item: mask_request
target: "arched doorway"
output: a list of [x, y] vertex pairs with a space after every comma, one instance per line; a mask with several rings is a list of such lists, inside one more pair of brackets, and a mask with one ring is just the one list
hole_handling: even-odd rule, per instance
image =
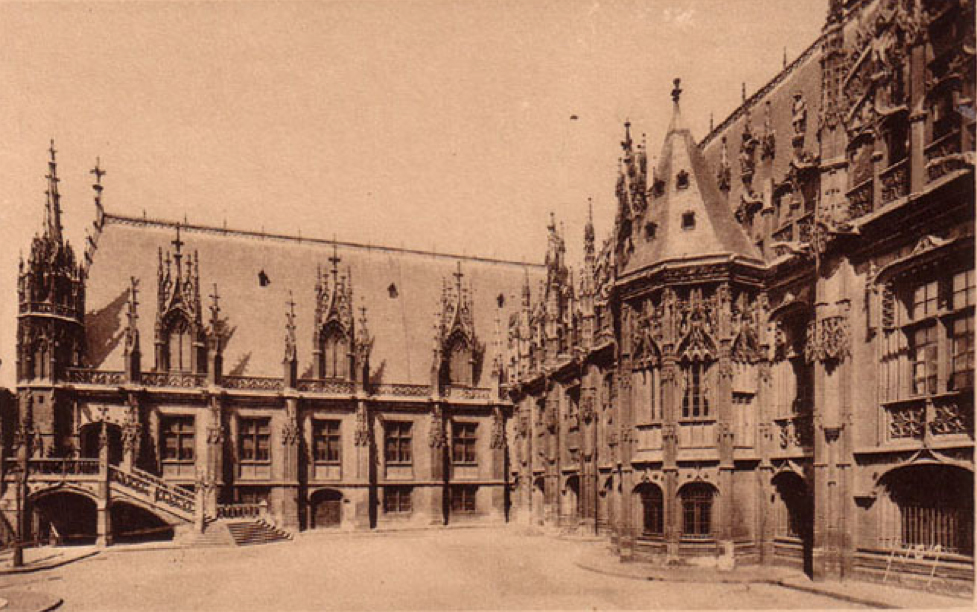
[[75, 545], [94, 544], [97, 536], [97, 506], [94, 500], [80, 493], [67, 490], [61, 490], [50, 493], [43, 493], [33, 499], [33, 506], [32, 518], [28, 540], [43, 542], [54, 542], [66, 545]]
[[885, 492], [880, 506], [881, 518], [880, 543], [889, 548], [921, 548], [972, 556], [973, 552], [974, 506], [973, 473], [963, 468], [947, 465], [921, 464], [897, 468], [883, 475], [879, 481]]
[[545, 497], [545, 481], [543, 477], [537, 477], [534, 482], [533, 488], [532, 507], [533, 522], [539, 525], [543, 525], [545, 513], [544, 509]]
[[786, 538], [799, 540], [802, 548], [802, 560], [804, 572], [810, 575], [813, 569], [814, 503], [806, 482], [800, 475], [793, 472], [782, 472], [773, 478], [772, 483], [775, 487], [779, 498], [779, 503], [777, 508], [776, 525], [777, 536]]
[[333, 489], [321, 489], [312, 494], [310, 501], [310, 527], [314, 529], [338, 527], [341, 523], [342, 517], [342, 510], [343, 496], [341, 492]]
[[644, 482], [635, 487], [633, 498], [637, 505], [636, 517], [638, 521], [637, 525], [640, 529], [640, 535], [648, 537], [661, 537], [664, 532], [664, 503], [662, 491], [658, 486], [650, 482]]
[[579, 516], [579, 476], [573, 475], [566, 479], [562, 495], [562, 515], [568, 524], [574, 524]]
[[155, 514], [141, 507], [124, 502], [117, 501], [112, 503], [110, 510], [113, 541], [117, 543], [129, 543], [172, 540], [174, 536], [173, 527]]
[[[84, 425], [80, 430], [81, 448], [81, 457], [86, 458], [98, 458], [101, 432], [103, 422], [95, 422]], [[122, 434], [121, 429], [117, 424], [105, 423], [108, 442], [109, 462], [114, 465], [118, 465], [122, 459], [123, 453]]]

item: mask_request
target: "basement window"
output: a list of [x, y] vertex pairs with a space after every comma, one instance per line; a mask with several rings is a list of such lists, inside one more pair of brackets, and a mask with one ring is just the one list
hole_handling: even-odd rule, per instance
[[690, 211], [682, 214], [682, 224], [681, 226], [683, 230], [689, 230], [694, 229], [695, 225], [695, 213]]

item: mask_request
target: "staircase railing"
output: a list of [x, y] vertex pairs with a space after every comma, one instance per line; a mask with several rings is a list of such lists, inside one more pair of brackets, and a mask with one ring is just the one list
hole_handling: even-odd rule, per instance
[[137, 493], [149, 499], [152, 503], [164, 506], [169, 510], [189, 520], [193, 519], [196, 506], [196, 501], [193, 495], [167, 483], [161, 479], [136, 468], [129, 472], [110, 465], [109, 470], [109, 477], [111, 481], [117, 483], [124, 488]]
[[267, 513], [267, 502], [259, 502], [257, 503], [249, 503], [221, 504], [217, 506], [217, 519], [244, 518], [259, 518], [263, 516]]

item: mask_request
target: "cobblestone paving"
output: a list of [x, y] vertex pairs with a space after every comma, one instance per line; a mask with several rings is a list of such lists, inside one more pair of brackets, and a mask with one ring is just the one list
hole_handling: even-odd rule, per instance
[[573, 561], [588, 548], [602, 544], [561, 541], [549, 537], [521, 535], [512, 530], [473, 529], [374, 535], [312, 534], [288, 543], [237, 549], [118, 550], [40, 574], [2, 577], [0, 597], [5, 587], [42, 592], [64, 598], [66, 610], [168, 610], [445, 609], [591, 609], [838, 608], [853, 607], [833, 599], [765, 585], [681, 584], [643, 581], [596, 574], [577, 567]]

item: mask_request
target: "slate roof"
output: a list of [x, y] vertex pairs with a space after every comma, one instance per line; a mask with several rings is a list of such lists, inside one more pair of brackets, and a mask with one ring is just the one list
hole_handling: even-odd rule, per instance
[[[635, 248], [624, 269], [624, 275], [661, 263], [717, 255], [733, 255], [759, 263], [763, 259], [736, 221], [717, 186], [714, 173], [703, 157], [690, 132], [683, 122], [678, 101], [673, 105], [673, 115], [664, 141], [654, 178], [664, 181], [664, 192], [650, 201], [645, 222], [650, 221], [656, 224], [655, 237], [647, 240], [641, 227], [636, 229], [634, 240]], [[684, 230], [682, 219], [685, 213], [694, 213], [694, 227]], [[677, 179], [680, 172], [688, 175], [687, 187], [679, 188]]]
[[[436, 312], [440, 310], [443, 279], [453, 283], [459, 260], [465, 283], [473, 287], [475, 333], [486, 349], [479, 386], [487, 386], [495, 352], [496, 319], [503, 347], [510, 314], [519, 309], [521, 290], [527, 278], [533, 287], [545, 278], [545, 268], [540, 265], [338, 242], [339, 271], [351, 274], [357, 321], [360, 306], [366, 306], [368, 327], [375, 340], [371, 357], [372, 382], [429, 384]], [[317, 265], [329, 271], [334, 242], [182, 225], [183, 253], [198, 252], [202, 303], [206, 309], [214, 282], [221, 296], [221, 313], [231, 334], [224, 351], [224, 374], [281, 377], [283, 369], [286, 302], [291, 289], [296, 303], [297, 348], [300, 376], [311, 376], [313, 324]], [[86, 324], [88, 339], [87, 366], [121, 371], [126, 306], [130, 275], [139, 279], [139, 326], [143, 371], [154, 368], [154, 326], [156, 314], [158, 247], [171, 251], [177, 223], [106, 214], [88, 279]], [[271, 282], [262, 287], [257, 278], [262, 270]]]

